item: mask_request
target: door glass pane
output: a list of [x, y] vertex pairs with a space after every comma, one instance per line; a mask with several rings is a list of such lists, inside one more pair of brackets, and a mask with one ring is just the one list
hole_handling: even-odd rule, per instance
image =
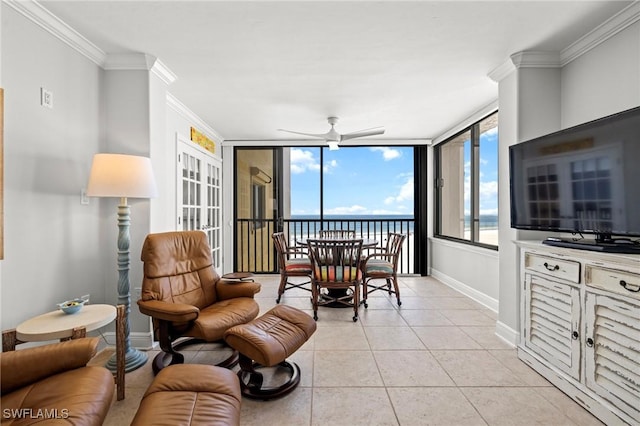
[[235, 150], [236, 194], [236, 213], [237, 217], [236, 234], [236, 271], [267, 272], [274, 272], [276, 267], [271, 234], [275, 232], [278, 205], [276, 201], [277, 194], [275, 185], [277, 181], [274, 158], [276, 149], [249, 149], [239, 148]]
[[498, 115], [497, 112], [479, 123], [480, 135], [479, 164], [479, 242], [498, 246]]
[[313, 237], [319, 229], [320, 209], [320, 147], [297, 147], [289, 149], [290, 177], [290, 218], [286, 210], [283, 215], [284, 219], [294, 219], [288, 226], [287, 233], [296, 237], [304, 238]]
[[457, 238], [470, 240], [471, 187], [470, 182], [471, 174], [470, 165], [471, 143], [471, 132], [467, 131], [440, 147], [440, 175], [441, 179], [440, 190], [440, 234]]

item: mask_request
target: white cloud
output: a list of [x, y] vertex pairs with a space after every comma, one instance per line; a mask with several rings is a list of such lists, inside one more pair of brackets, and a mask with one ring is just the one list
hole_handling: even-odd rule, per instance
[[372, 146], [371, 151], [376, 152], [382, 152], [383, 158], [385, 161], [389, 161], [398, 158], [402, 156], [402, 152], [398, 150], [387, 147], [373, 147]]
[[292, 148], [290, 152], [290, 166], [292, 174], [298, 174], [306, 172], [308, 170], [319, 170], [319, 162], [315, 159], [312, 151], [296, 148]]
[[484, 200], [490, 200], [497, 199], [498, 189], [498, 181], [489, 181], [487, 182], [480, 182], [479, 190], [480, 194], [480, 198]]
[[362, 206], [356, 205], [352, 205], [354, 206], [350, 206], [338, 207], [334, 208], [325, 210], [325, 214], [339, 215], [365, 213], [368, 209]]
[[326, 173], [331, 173], [333, 169], [337, 168], [338, 164], [339, 163], [335, 160], [331, 160], [331, 161], [325, 163], [323, 170]]
[[483, 135], [492, 136], [498, 134], [498, 127], [496, 126], [484, 132]]
[[414, 198], [414, 185], [413, 176], [407, 177], [405, 183], [401, 186], [398, 194], [394, 196], [390, 196], [385, 199], [384, 202], [387, 205], [396, 204], [407, 201], [412, 201]]

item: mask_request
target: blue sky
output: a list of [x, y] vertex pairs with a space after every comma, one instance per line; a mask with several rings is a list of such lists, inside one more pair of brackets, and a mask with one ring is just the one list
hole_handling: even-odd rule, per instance
[[[365, 214], [388, 215], [413, 215], [414, 198], [413, 147], [342, 147], [336, 151], [324, 150], [324, 206], [325, 214], [342, 215], [360, 215]], [[316, 147], [303, 148], [291, 148], [291, 214], [296, 215], [318, 215], [320, 208], [320, 148]], [[484, 133], [481, 137], [480, 164], [480, 214], [497, 214], [498, 179], [497, 136], [497, 127]], [[468, 153], [465, 151], [465, 205], [467, 205], [470, 188]]]
[[[325, 214], [353, 215], [369, 214], [386, 215], [413, 215], [413, 147], [408, 147], [342, 147], [336, 151], [324, 150], [324, 206]], [[320, 148], [291, 148], [291, 209], [293, 215], [318, 215], [320, 207]]]
[[[480, 137], [480, 181], [479, 185], [480, 211], [481, 215], [498, 215], [498, 128], [495, 127], [483, 133]], [[465, 178], [465, 186], [470, 185]], [[469, 194], [469, 191], [465, 191], [465, 195]]]

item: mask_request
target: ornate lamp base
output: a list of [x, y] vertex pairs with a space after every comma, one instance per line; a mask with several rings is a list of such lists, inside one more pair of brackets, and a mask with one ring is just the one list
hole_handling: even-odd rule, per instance
[[[147, 354], [134, 348], [129, 348], [125, 354], [125, 364], [124, 369], [125, 373], [135, 370], [143, 365], [147, 362], [148, 358]], [[114, 354], [104, 366], [113, 373], [117, 373], [117, 365], [116, 354]]]

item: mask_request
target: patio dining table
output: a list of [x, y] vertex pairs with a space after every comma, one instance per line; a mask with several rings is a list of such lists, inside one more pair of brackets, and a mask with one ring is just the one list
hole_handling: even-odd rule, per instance
[[[317, 237], [319, 238], [296, 238], [296, 244], [303, 246], [308, 246], [307, 241], [310, 239], [324, 241], [333, 241], [337, 238], [323, 238]], [[362, 239], [363, 243], [362, 244], [362, 249], [372, 248], [378, 245], [379, 241], [374, 239], [364, 238], [354, 238], [357, 239]]]
[[[308, 247], [308, 240], [332, 241], [339, 240], [345, 240], [345, 238], [319, 238], [297, 238], [295, 243], [301, 246]], [[378, 245], [379, 241], [374, 239], [364, 238], [359, 238], [357, 237], [353, 239], [362, 239], [362, 250], [372, 248]], [[346, 289], [327, 289], [330, 298], [339, 298], [344, 296], [348, 293]], [[325, 306], [339, 308], [349, 307], [339, 303], [325, 305]]]

